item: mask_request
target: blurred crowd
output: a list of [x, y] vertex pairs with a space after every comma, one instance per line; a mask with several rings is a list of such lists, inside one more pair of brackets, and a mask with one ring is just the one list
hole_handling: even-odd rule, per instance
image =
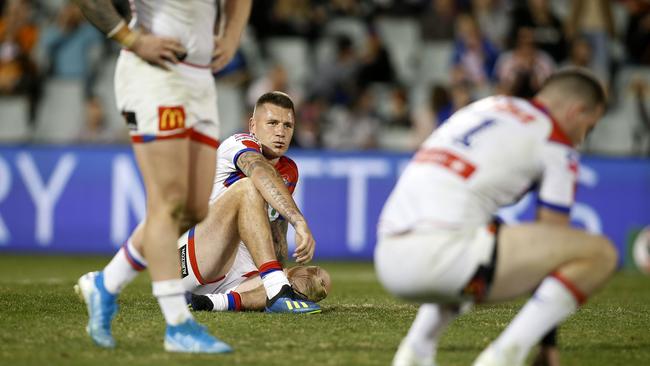
[[[297, 105], [297, 128], [294, 142], [297, 147], [357, 150], [372, 149], [413, 150], [456, 110], [483, 96], [498, 93], [530, 98], [548, 75], [558, 68], [572, 65], [590, 68], [607, 86], [611, 97], [610, 116], [631, 119], [605, 133], [619, 133], [624, 127], [627, 146], [622, 153], [645, 155], [650, 154], [650, 123], [648, 109], [650, 98], [650, 0], [337, 0], [269, 0], [255, 3], [242, 45], [232, 62], [215, 76], [219, 91], [221, 123], [224, 135], [243, 130], [256, 98], [266, 91], [281, 90], [290, 93]], [[77, 123], [76, 134], [65, 141], [88, 142], [126, 141], [126, 133], [113, 110], [111, 77], [117, 48], [84, 20], [76, 6], [64, 0], [0, 0], [0, 97], [20, 96], [26, 102], [27, 124], [33, 132], [56, 115], [56, 108], [43, 107], [60, 96], [62, 88], [70, 88], [79, 102], [79, 121], [57, 120], [56, 124]], [[116, 6], [128, 17], [128, 0], [117, 0]], [[39, 141], [48, 141], [47, 132]]]

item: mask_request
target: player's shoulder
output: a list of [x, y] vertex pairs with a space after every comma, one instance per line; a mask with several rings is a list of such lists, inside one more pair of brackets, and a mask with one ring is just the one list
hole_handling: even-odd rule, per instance
[[254, 135], [247, 133], [237, 133], [227, 138], [222, 144], [225, 149], [245, 147], [253, 149], [261, 152], [261, 145], [258, 139]]
[[278, 161], [277, 165], [280, 166], [286, 166], [291, 168], [297, 171], [297, 165], [294, 160], [287, 156], [282, 156]]
[[290, 173], [296, 176], [298, 175], [298, 167], [294, 160], [286, 156], [282, 156], [275, 165], [276, 169], [282, 173]]

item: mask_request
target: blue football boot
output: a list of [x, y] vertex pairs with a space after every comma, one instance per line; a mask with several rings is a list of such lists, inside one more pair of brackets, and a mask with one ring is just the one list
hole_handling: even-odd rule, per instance
[[107, 348], [112, 348], [116, 345], [111, 332], [111, 323], [117, 312], [118, 308], [115, 295], [109, 293], [104, 286], [103, 272], [89, 272], [80, 278], [74, 288], [79, 297], [86, 303], [89, 319], [86, 329], [92, 340], [99, 346]]
[[305, 298], [300, 296], [294, 291], [292, 287], [288, 285], [284, 285], [278, 294], [271, 299], [267, 299], [265, 311], [271, 313], [287, 313], [310, 314], [321, 313], [321, 307], [314, 302], [310, 301]]
[[228, 345], [210, 334], [205, 327], [197, 323], [194, 319], [190, 318], [183, 323], [175, 326], [167, 325], [165, 336], [164, 345], [165, 350], [171, 352], [196, 353], [225, 353], [232, 352], [232, 348]]

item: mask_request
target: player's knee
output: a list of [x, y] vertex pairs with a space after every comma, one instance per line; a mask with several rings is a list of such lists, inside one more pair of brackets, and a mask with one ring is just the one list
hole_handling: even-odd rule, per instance
[[264, 204], [265, 200], [255, 185], [252, 179], [243, 179], [240, 183], [240, 187], [241, 193], [249, 205], [253, 205]]
[[610, 274], [612, 272], [616, 269], [618, 262], [618, 252], [614, 244], [610, 240], [603, 236], [601, 236], [601, 246], [603, 247], [602, 251], [603, 263]]
[[596, 266], [604, 272], [608, 273], [612, 273], [616, 268], [618, 261], [618, 253], [614, 245], [610, 240], [605, 237], [600, 235], [593, 236], [594, 257], [596, 260]]
[[179, 232], [183, 233], [200, 222], [204, 220], [207, 216], [208, 210], [208, 205], [205, 205], [205, 208], [199, 207], [194, 207], [184, 210], [184, 211], [179, 219]]

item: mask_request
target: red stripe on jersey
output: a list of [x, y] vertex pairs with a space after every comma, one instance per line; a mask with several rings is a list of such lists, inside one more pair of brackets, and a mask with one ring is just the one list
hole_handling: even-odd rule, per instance
[[437, 149], [426, 149], [417, 152], [413, 160], [414, 162], [427, 163], [433, 163], [444, 167], [463, 178], [468, 179], [474, 173], [476, 169], [475, 165], [449, 151]]
[[540, 102], [536, 100], [532, 100], [530, 103], [539, 110], [548, 116], [551, 121], [552, 125], [552, 130], [547, 140], [573, 147], [573, 143], [565, 132], [558, 123], [548, 111], [544, 105]]
[[240, 142], [242, 143], [242, 144], [249, 148], [255, 149], [256, 151], [261, 152], [261, 148], [260, 145], [255, 142], [251, 140], [244, 140]]
[[277, 170], [283, 179], [285, 184], [288, 188], [289, 192], [293, 194], [299, 178], [298, 169], [296, 163], [291, 159], [285, 156], [282, 156], [275, 165], [276, 170]]

